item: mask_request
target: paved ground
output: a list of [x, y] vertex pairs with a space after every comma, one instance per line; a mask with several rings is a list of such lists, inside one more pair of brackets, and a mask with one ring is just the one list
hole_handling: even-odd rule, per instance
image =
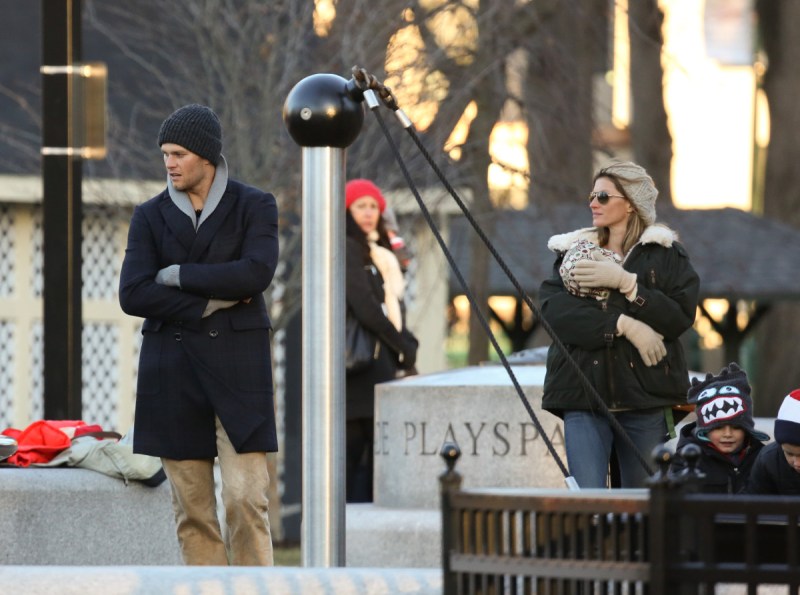
[[32, 595], [309, 595], [442, 595], [441, 571], [430, 569], [307, 568], [199, 567], [118, 566], [113, 567], [0, 566], [0, 593]]

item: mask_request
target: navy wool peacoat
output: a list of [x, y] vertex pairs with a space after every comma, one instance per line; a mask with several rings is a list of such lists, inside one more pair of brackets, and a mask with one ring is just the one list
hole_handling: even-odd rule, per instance
[[[269, 335], [271, 324], [262, 295], [272, 281], [278, 258], [278, 218], [276, 200], [271, 194], [229, 179], [222, 200], [196, 231], [191, 218], [177, 207], [166, 190], [136, 208], [131, 220], [125, 257], [121, 271], [119, 297], [122, 309], [128, 314], [144, 318], [138, 375], [134, 441], [134, 452], [180, 460], [216, 457], [215, 417], [219, 418], [237, 452], [277, 451]], [[180, 289], [155, 282], [157, 271], [174, 264], [180, 265]], [[211, 298], [239, 302], [202, 318]]]

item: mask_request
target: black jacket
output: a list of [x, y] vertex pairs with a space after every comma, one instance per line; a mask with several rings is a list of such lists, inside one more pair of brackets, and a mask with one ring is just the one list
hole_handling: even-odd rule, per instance
[[[685, 425], [682, 429], [676, 449], [677, 454], [688, 444], [694, 444], [700, 447], [701, 455], [697, 465], [698, 469], [705, 475], [699, 482], [699, 491], [707, 493], [713, 493], [734, 494], [740, 492], [744, 487], [759, 452], [764, 448], [764, 444], [748, 434], [749, 443], [745, 447], [744, 453], [740, 460], [736, 463], [715, 449], [709, 442], [696, 438], [693, 432], [696, 427], [696, 422]], [[680, 458], [676, 458], [670, 468], [671, 474], [680, 474], [686, 467], [686, 462]]]
[[[588, 228], [552, 237], [547, 246], [557, 254], [551, 278], [542, 284], [539, 294], [543, 316], [610, 409], [647, 409], [685, 403], [689, 385], [687, 365], [679, 338], [694, 322], [698, 300], [699, 279], [675, 233], [664, 225], [654, 225], [647, 228], [624, 262], [624, 268], [638, 276], [638, 297], [631, 303], [616, 289], [605, 301], [573, 295], [565, 289], [558, 269], [566, 252], [575, 240], [585, 238], [598, 243], [596, 229]], [[554, 344], [549, 348], [542, 408], [560, 416], [567, 410], [586, 410], [597, 407], [560, 349]], [[617, 320], [622, 313], [647, 324], [663, 336], [668, 355], [655, 366], [646, 367], [636, 348], [624, 337], [616, 335]]]
[[347, 419], [366, 418], [374, 418], [374, 384], [394, 380], [399, 366], [400, 353], [404, 355], [405, 366], [412, 367], [416, 358], [417, 341], [410, 332], [405, 329], [398, 331], [384, 313], [382, 306], [384, 299], [383, 279], [374, 264], [364, 253], [362, 245], [356, 238], [348, 236], [346, 240], [346, 301], [348, 310], [360, 324], [375, 335], [381, 343], [377, 359], [366, 369], [357, 373], [348, 373], [346, 380]]
[[[274, 412], [269, 331], [271, 327], [263, 295], [272, 280], [278, 260], [278, 213], [274, 195], [229, 179], [222, 198], [207, 220], [196, 230], [193, 221], [173, 202], [167, 190], [137, 207], [132, 215], [125, 257], [121, 268], [119, 297], [122, 310], [130, 315], [144, 317], [136, 398], [134, 452], [177, 459], [213, 458], [216, 454], [215, 416], [219, 418], [237, 452], [276, 451], [278, 447]], [[179, 263], [181, 288], [158, 284], [155, 279], [159, 269]], [[202, 318], [210, 297], [241, 302]]]
[[786, 495], [800, 495], [800, 474], [791, 467], [785, 457], [780, 444], [773, 441], [762, 449], [753, 466], [743, 492], [749, 494]]

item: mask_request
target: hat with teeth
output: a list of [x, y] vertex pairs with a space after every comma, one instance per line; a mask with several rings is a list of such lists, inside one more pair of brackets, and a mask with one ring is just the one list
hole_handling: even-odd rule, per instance
[[770, 440], [768, 435], [755, 429], [752, 410], [751, 388], [747, 379], [746, 372], [735, 363], [730, 363], [715, 376], [708, 374], [703, 381], [693, 378], [688, 394], [688, 402], [696, 406], [697, 425], [694, 431], [695, 436], [702, 440], [708, 440], [708, 432], [718, 427], [730, 425], [742, 428], [757, 440], [764, 441]]

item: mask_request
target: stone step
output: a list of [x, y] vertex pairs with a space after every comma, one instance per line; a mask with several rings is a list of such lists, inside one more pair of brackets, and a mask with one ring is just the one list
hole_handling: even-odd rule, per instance
[[276, 595], [309, 595], [317, 593], [328, 595], [396, 594], [415, 595], [442, 595], [442, 570], [422, 569], [345, 568], [235, 567], [136, 566], [74, 567], [52, 566], [0, 566], [0, 593], [16, 593], [28, 595], [170, 595], [185, 593], [216, 593], [228, 595], [249, 595], [254, 593]]
[[442, 559], [441, 542], [441, 516], [439, 510], [421, 509], [397, 509], [385, 508], [371, 504], [348, 504], [346, 508], [346, 562], [348, 567], [375, 567], [390, 568], [394, 567], [441, 568]]

